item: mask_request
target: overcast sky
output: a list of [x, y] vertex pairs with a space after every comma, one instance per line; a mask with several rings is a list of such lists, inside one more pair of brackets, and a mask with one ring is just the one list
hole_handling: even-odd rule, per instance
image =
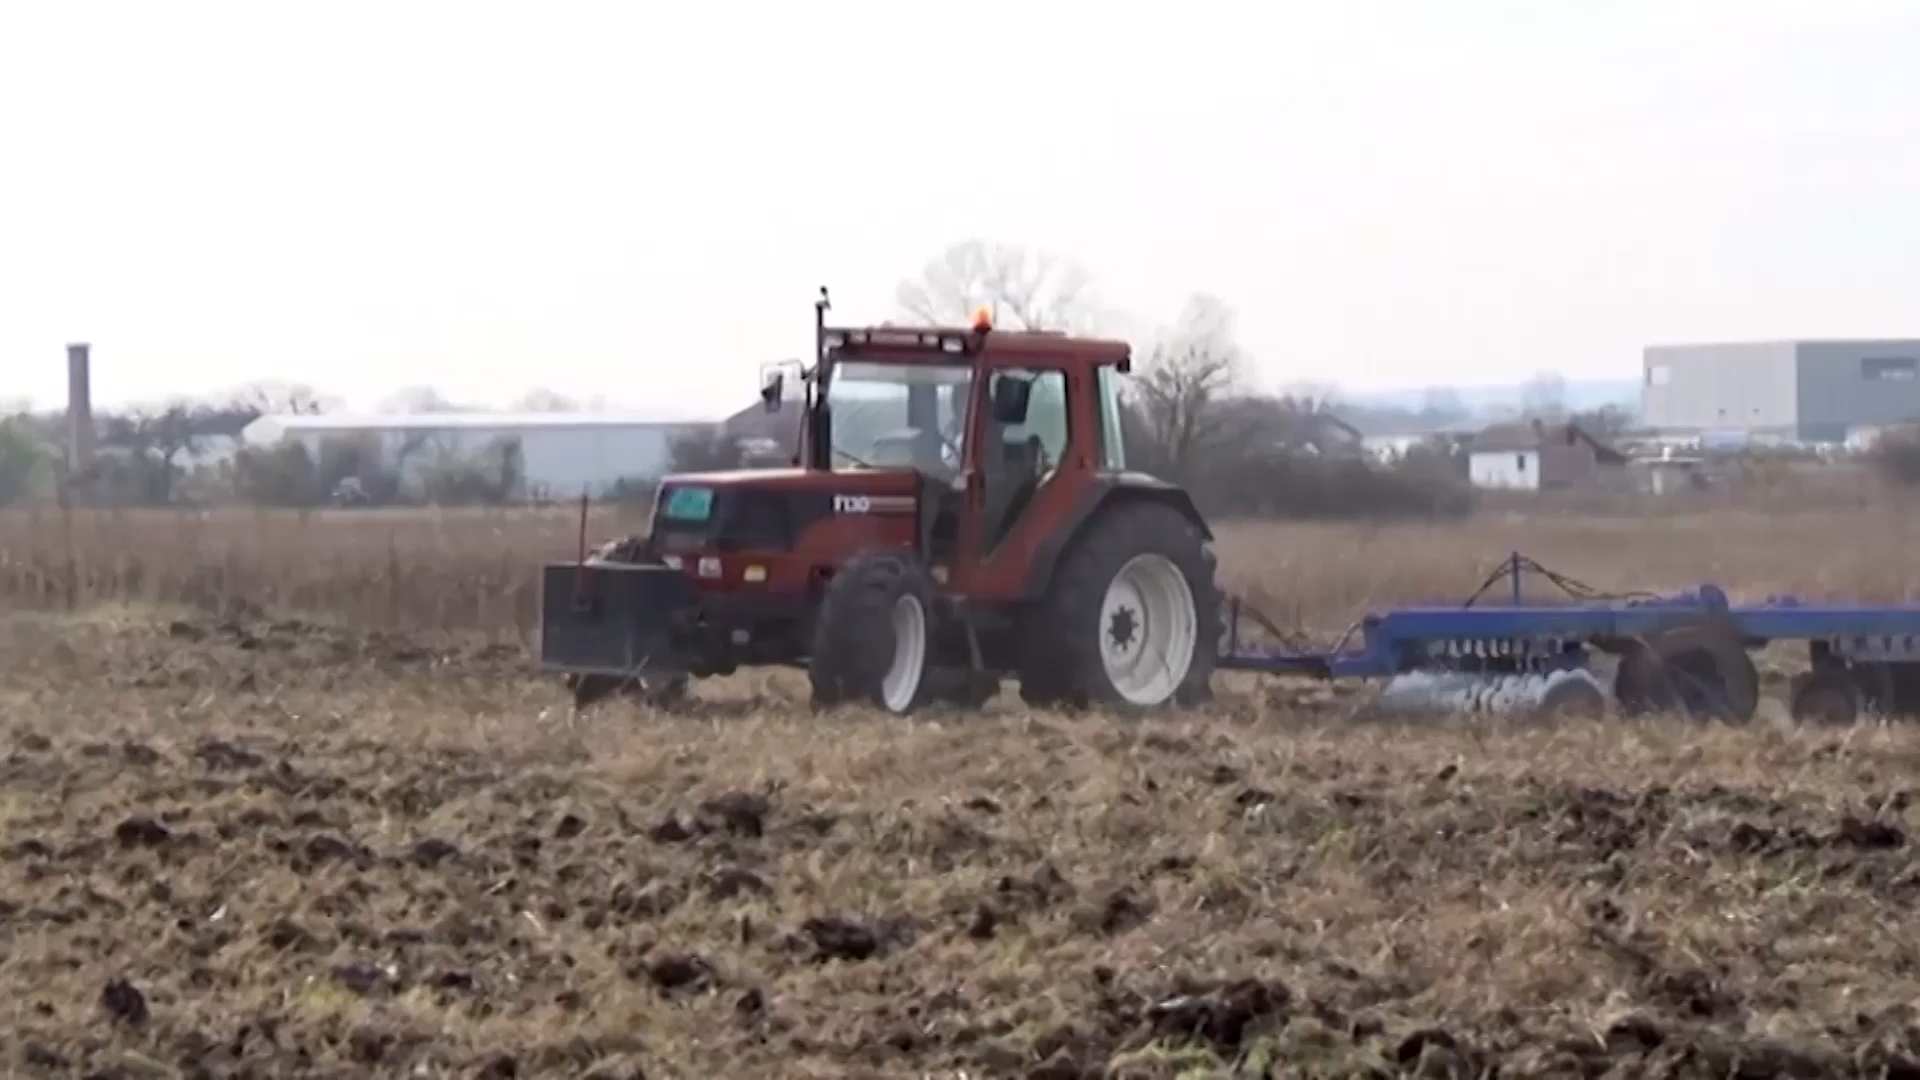
[[99, 403], [206, 392], [257, 379], [298, 380], [367, 407], [401, 387], [430, 383], [453, 397], [503, 405], [535, 385], [660, 413], [713, 413], [751, 400], [760, 362], [806, 351], [815, 289], [830, 284], [843, 321], [892, 316], [895, 286], [951, 242], [977, 237], [1047, 249], [1085, 264], [1104, 299], [1150, 327], [1200, 289], [1231, 303], [1260, 379], [1369, 387], [1518, 380], [1543, 367], [1575, 377], [1631, 376], [1653, 340], [1920, 333], [1912, 260], [1920, 231], [1920, 4], [1887, 0], [1430, 0], [1131, 5], [1052, 2], [724, 4], [334, 0], [328, 3], [0, 1], [0, 397], [63, 401], [63, 345], [91, 341]]

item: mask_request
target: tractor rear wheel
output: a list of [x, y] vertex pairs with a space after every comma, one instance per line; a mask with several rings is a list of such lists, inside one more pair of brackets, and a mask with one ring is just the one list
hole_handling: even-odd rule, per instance
[[928, 678], [932, 628], [931, 582], [925, 568], [911, 554], [884, 551], [859, 554], [838, 568], [821, 599], [809, 668], [813, 704], [821, 709], [854, 702], [870, 703], [898, 715], [913, 712], [931, 700], [934, 680]]
[[1157, 503], [1130, 503], [1099, 515], [1063, 560], [1047, 594], [1027, 629], [1020, 679], [1028, 703], [1141, 711], [1172, 704], [1195, 705], [1210, 697], [1210, 681], [1218, 656], [1220, 601], [1204, 536], [1183, 514]]

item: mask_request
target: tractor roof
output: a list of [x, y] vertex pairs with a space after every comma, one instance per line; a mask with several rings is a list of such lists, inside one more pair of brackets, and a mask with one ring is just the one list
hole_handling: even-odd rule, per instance
[[843, 355], [884, 356], [901, 359], [931, 354], [974, 355], [1010, 354], [1062, 363], [1081, 363], [1089, 366], [1128, 365], [1132, 347], [1122, 340], [1072, 335], [1055, 330], [995, 330], [978, 323], [974, 327], [886, 325], [826, 327], [823, 331], [829, 348], [844, 350]]

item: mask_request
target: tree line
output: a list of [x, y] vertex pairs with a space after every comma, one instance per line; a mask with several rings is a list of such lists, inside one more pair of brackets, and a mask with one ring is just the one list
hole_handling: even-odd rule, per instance
[[[1460, 450], [1439, 437], [1384, 458], [1368, 452], [1329, 391], [1308, 386], [1277, 393], [1256, 389], [1230, 306], [1207, 294], [1191, 296], [1171, 323], [1142, 332], [1125, 329], [1125, 316], [1104, 306], [1084, 269], [1072, 262], [1014, 246], [968, 241], [951, 246], [899, 286], [895, 301], [903, 320], [957, 324], [985, 305], [1001, 328], [1057, 330], [1124, 337], [1135, 342], [1135, 370], [1122, 391], [1129, 466], [1185, 485], [1209, 514], [1333, 517], [1445, 516], [1467, 512], [1474, 501]], [[515, 439], [451, 448], [427, 432], [326, 440], [315, 450], [294, 440], [271, 446], [236, 446], [241, 430], [263, 415], [313, 415], [334, 405], [309, 387], [262, 384], [212, 401], [175, 403], [96, 416], [96, 456], [84, 475], [66, 474], [63, 417], [23, 413], [0, 419], [0, 504], [59, 493], [122, 505], [241, 503], [287, 507], [335, 504], [501, 504], [536, 500]], [[714, 468], [746, 463], [741, 445], [697, 435], [673, 446], [674, 469]], [[426, 387], [397, 393], [384, 407], [395, 412], [459, 411], [462, 407]], [[581, 404], [535, 389], [514, 406], [531, 411], [573, 411]], [[646, 498], [653, 478], [638, 475], [620, 485], [632, 497]]]

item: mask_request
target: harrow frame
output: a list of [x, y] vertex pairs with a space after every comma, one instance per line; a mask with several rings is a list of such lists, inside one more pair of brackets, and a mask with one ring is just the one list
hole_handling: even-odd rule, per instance
[[[1638, 713], [1675, 709], [1742, 723], [1752, 718], [1759, 700], [1759, 677], [1749, 654], [1778, 642], [1805, 642], [1808, 668], [1793, 679], [1789, 709], [1796, 720], [1847, 724], [1868, 710], [1897, 715], [1920, 715], [1920, 606], [1806, 603], [1791, 597], [1772, 597], [1755, 605], [1736, 605], [1713, 583], [1675, 594], [1602, 593], [1514, 551], [1463, 605], [1397, 608], [1366, 615], [1329, 650], [1278, 649], [1249, 643], [1243, 629], [1249, 621], [1276, 641], [1286, 637], [1267, 619], [1237, 599], [1228, 600], [1219, 669], [1328, 679], [1401, 679], [1416, 675], [1484, 676], [1487, 680], [1531, 675], [1543, 687], [1559, 672], [1592, 670], [1603, 655], [1619, 659], [1610, 695], [1623, 712]], [[1548, 579], [1565, 594], [1558, 603], [1527, 604], [1523, 584], [1528, 572]], [[1510, 585], [1509, 603], [1487, 606], [1480, 599], [1503, 580]]]

